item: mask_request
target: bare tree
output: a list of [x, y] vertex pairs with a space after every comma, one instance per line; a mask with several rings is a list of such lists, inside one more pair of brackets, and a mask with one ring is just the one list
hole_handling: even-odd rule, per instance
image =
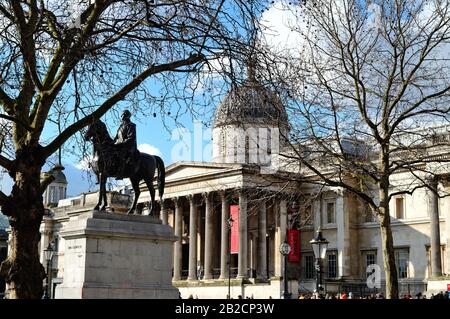
[[[291, 127], [290, 135], [285, 138], [291, 143], [286, 155], [287, 160], [302, 167], [303, 179], [319, 184], [340, 187], [355, 195], [375, 212], [379, 218], [388, 298], [398, 298], [398, 280], [395, 260], [389, 203], [395, 195], [410, 194], [421, 187], [437, 193], [436, 179], [448, 173], [448, 134], [450, 79], [450, 65], [447, 58], [450, 41], [450, 1], [391, 0], [375, 1], [344, 0], [318, 1], [302, 1], [284, 8], [290, 12], [290, 28], [299, 40], [287, 55], [270, 47], [265, 57], [269, 71], [264, 74], [287, 101]], [[439, 196], [447, 195], [439, 191]]]
[[211, 61], [225, 53], [229, 56], [239, 56], [239, 52], [248, 40], [247, 31], [254, 26], [259, 1], [220, 0], [148, 0], [118, 1], [106, 0], [56, 1], [52, 0], [0, 0], [0, 7], [0, 118], [12, 125], [12, 152], [0, 154], [0, 165], [8, 171], [14, 182], [10, 196], [0, 192], [0, 202], [3, 213], [9, 217], [11, 228], [11, 250], [7, 260], [2, 263], [0, 271], [9, 285], [11, 298], [42, 298], [42, 283], [45, 273], [38, 256], [39, 228], [44, 212], [42, 193], [51, 181], [51, 176], [41, 182], [41, 170], [47, 159], [78, 131], [117, 105], [132, 107], [139, 115], [156, 113], [174, 117], [188, 106], [191, 112], [206, 105], [196, 101], [194, 92], [200, 86], [205, 89], [205, 78], [203, 74], [212, 65]]

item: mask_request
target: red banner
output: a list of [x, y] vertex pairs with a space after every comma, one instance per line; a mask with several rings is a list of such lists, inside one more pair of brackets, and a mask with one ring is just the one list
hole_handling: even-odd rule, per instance
[[296, 229], [288, 229], [288, 244], [290, 245], [291, 249], [291, 250], [288, 256], [288, 261], [291, 262], [296, 262], [296, 263], [300, 262], [300, 231]]
[[238, 254], [239, 246], [239, 205], [230, 205], [230, 215], [233, 221], [232, 223], [231, 232], [231, 245], [230, 250], [231, 248], [231, 254]]

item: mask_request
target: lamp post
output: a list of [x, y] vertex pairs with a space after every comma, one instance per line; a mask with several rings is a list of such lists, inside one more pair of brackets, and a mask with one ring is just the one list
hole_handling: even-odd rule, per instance
[[43, 299], [50, 299], [50, 283], [49, 278], [51, 274], [50, 270], [51, 262], [53, 255], [53, 247], [50, 241], [46, 249], [44, 249], [44, 257], [47, 262], [46, 277], [46, 285], [44, 293]]
[[283, 299], [290, 299], [291, 295], [288, 290], [288, 286], [287, 269], [287, 264], [288, 256], [291, 250], [291, 248], [286, 239], [285, 240], [280, 246], [280, 253], [283, 255], [284, 259], [284, 271], [283, 280], [284, 284]]
[[231, 299], [231, 231], [234, 220], [232, 219], [231, 215], [230, 215], [227, 221], [228, 223], [228, 229], [229, 243], [228, 266], [228, 294], [227, 299]]
[[314, 255], [316, 260], [315, 268], [317, 273], [316, 280], [316, 291], [320, 296], [323, 289], [322, 280], [322, 261], [326, 256], [327, 247], [329, 242], [322, 236], [322, 232], [320, 226], [316, 233], [316, 237], [311, 240], [310, 242], [313, 248]]

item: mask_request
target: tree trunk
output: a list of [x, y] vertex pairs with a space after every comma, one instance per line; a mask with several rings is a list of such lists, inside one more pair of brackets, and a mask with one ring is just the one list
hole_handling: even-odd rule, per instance
[[386, 298], [391, 299], [398, 299], [398, 279], [397, 270], [395, 262], [395, 258], [393, 240], [391, 225], [389, 203], [389, 187], [386, 185], [380, 189], [380, 217], [379, 215], [382, 245], [382, 249], [386, 281]]
[[40, 186], [40, 174], [43, 164], [39, 147], [26, 147], [16, 153], [15, 171], [11, 174], [16, 179], [8, 202], [3, 205], [2, 210], [9, 218], [12, 232], [11, 237], [10, 249], [8, 257], [2, 264], [0, 268], [0, 273], [4, 276], [9, 288], [9, 298], [15, 299], [19, 298], [32, 299], [38, 299], [42, 298], [43, 292], [43, 280], [45, 277], [45, 271], [39, 260], [39, 255], [38, 246], [40, 239], [40, 233], [39, 229], [44, 213], [44, 209]]

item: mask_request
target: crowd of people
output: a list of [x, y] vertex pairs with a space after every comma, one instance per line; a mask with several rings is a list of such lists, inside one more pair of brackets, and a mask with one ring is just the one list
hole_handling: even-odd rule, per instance
[[[351, 292], [332, 293], [320, 294], [316, 292], [311, 293], [301, 293], [297, 299], [385, 299], [383, 292], [368, 294], [370, 295], [359, 295], [357, 296]], [[449, 291], [442, 291], [437, 294], [431, 294], [430, 299], [450, 299], [450, 295]], [[414, 297], [410, 294], [404, 294], [400, 299], [427, 299], [426, 295], [419, 292]]]
[[300, 294], [298, 299], [352, 299], [385, 299], [384, 294], [381, 292], [368, 295], [361, 296], [357, 296], [351, 292], [332, 293], [320, 294], [316, 292], [312, 292], [314, 293], [302, 293]]
[[[356, 295], [352, 292], [331, 293], [321, 294], [315, 292], [310, 293], [300, 293], [298, 299], [302, 300], [305, 299], [367, 299], [385, 299], [383, 292], [374, 293], [367, 295]], [[436, 294], [431, 294], [430, 299], [450, 299], [450, 291], [442, 291]], [[427, 299], [426, 295], [419, 292], [414, 297], [410, 294], [405, 294], [399, 299]], [[248, 296], [244, 299], [254, 299], [253, 295], [252, 296]], [[192, 293], [187, 299], [194, 299]], [[242, 295], [238, 295], [237, 299], [243, 299]], [[198, 300], [198, 295], [194, 298]], [[268, 299], [272, 299], [271, 295]], [[181, 300], [181, 293], [180, 298]], [[228, 294], [227, 297], [228, 300]]]
[[450, 299], [450, 293], [449, 291], [445, 291], [445, 292], [442, 291], [436, 294], [437, 295], [433, 294], [430, 297], [430, 299]]

